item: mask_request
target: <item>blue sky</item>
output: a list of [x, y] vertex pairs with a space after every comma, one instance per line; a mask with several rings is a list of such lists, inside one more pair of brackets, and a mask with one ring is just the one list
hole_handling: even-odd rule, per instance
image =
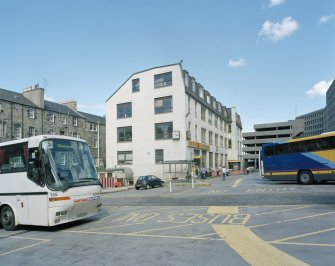
[[29, 0], [0, 0], [0, 88], [21, 92], [24, 88], [38, 83], [46, 88], [45, 92], [47, 99], [58, 102], [74, 98], [78, 103], [78, 110], [103, 116], [105, 100], [133, 73], [156, 66], [177, 63], [183, 60], [183, 67], [224, 105], [237, 107], [242, 119], [244, 131], [252, 131], [254, 124], [289, 120], [325, 106], [325, 92], [335, 77], [335, 0], [171, 0], [167, 1], [159, 0]]

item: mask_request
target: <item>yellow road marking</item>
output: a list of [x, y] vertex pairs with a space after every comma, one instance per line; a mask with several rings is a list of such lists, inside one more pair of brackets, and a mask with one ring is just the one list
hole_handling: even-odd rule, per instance
[[207, 214], [238, 214], [239, 212], [239, 210], [237, 206], [209, 206], [208, 209]]
[[168, 227], [165, 227], [154, 229], [141, 231], [128, 233], [130, 235], [139, 234], [149, 232], [164, 230], [171, 229], [175, 228], [188, 226], [192, 226], [194, 224], [186, 224], [182, 225]]
[[[85, 230], [78, 230], [78, 232], [94, 231], [97, 230], [111, 228], [122, 227], [136, 225], [143, 224], [143, 222], [139, 222], [139, 223], [126, 224], [118, 225], [107, 226], [103, 227], [93, 228]], [[68, 231], [66, 230], [65, 230], [63, 231]]]
[[283, 265], [287, 266], [292, 265], [308, 265], [303, 262], [281, 251], [268, 243], [264, 241], [256, 235], [248, 228], [244, 226], [238, 225], [213, 225], [214, 229], [226, 243], [242, 257], [245, 261], [251, 265], [272, 265], [276, 266]]
[[255, 216], [264, 215], [277, 213], [281, 212], [285, 212], [294, 210], [308, 208], [312, 206], [299, 206], [301, 207], [289, 208], [291, 209], [277, 210], [269, 212], [260, 213], [254, 214]]
[[[45, 240], [41, 240], [41, 242], [30, 245], [24, 247], [9, 251], [4, 253], [0, 253], [0, 257], [6, 255], [14, 253], [28, 248], [33, 247], [38, 245], [43, 244], [51, 240], [45, 239]], [[23, 239], [36, 240], [36, 239], [27, 238], [23, 238]], [[10, 237], [13, 238], [17, 238], [15, 237]]]
[[[301, 242], [303, 243], [297, 242], [275, 242], [272, 244], [276, 244], [291, 245], [308, 246], [326, 247], [335, 247], [335, 244], [326, 244], [310, 243], [305, 243]], [[268, 242], [271, 243], [273, 242]]]
[[255, 228], [259, 227], [272, 225], [277, 224], [288, 222], [301, 220], [306, 219], [318, 217], [331, 214], [334, 214], [335, 212], [326, 212], [328, 213], [324, 213], [313, 215], [301, 217], [290, 219], [285, 220], [281, 221], [278, 221], [274, 223], [263, 224], [250, 226], [249, 228]]
[[207, 240], [216, 241], [223, 241], [223, 239], [213, 239], [197, 237], [190, 237], [176, 236], [162, 235], [158, 235], [140, 234], [134, 234], [124, 233], [106, 232], [86, 232], [78, 231], [68, 231], [66, 232], [75, 233], [89, 234], [98, 235], [108, 235], [119, 236], [123, 236], [130, 237], [128, 236], [135, 237], [147, 237], [160, 238], [179, 239], [198, 240], [202, 240], [209, 241]]
[[238, 187], [242, 180], [242, 178], [238, 178], [231, 187], [234, 188]]
[[295, 236], [293, 236], [289, 237], [276, 240], [271, 241], [271, 243], [283, 242], [286, 241], [290, 240], [304, 237], [309, 236], [310, 236], [323, 233], [325, 232], [334, 231], [335, 229], [335, 227], [331, 228], [330, 228], [322, 230], [312, 232], [308, 233]]

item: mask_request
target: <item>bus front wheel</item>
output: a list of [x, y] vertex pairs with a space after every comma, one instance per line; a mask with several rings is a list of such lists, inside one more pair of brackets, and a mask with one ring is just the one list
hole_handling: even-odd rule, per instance
[[304, 171], [299, 172], [298, 177], [298, 183], [306, 185], [309, 184], [313, 183], [314, 179], [312, 174], [311, 172], [307, 170], [302, 170]]
[[8, 231], [11, 231], [15, 230], [16, 227], [15, 222], [15, 216], [13, 211], [11, 207], [9, 206], [4, 206], [1, 211], [0, 218], [1, 223], [4, 229]]

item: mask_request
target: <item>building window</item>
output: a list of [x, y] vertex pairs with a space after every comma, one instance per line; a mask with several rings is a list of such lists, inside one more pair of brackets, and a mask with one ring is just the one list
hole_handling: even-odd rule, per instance
[[199, 90], [199, 97], [203, 99], [204, 99], [204, 91], [201, 87]]
[[131, 102], [129, 103], [117, 104], [117, 117], [118, 119], [123, 118], [127, 118], [132, 117], [132, 104]]
[[166, 73], [158, 74], [154, 76], [154, 88], [158, 88], [167, 86], [171, 86], [172, 84], [172, 72], [168, 72]]
[[97, 132], [97, 124], [95, 123], [90, 123], [90, 131], [95, 132]]
[[117, 154], [117, 161], [119, 165], [124, 164], [132, 164], [133, 162], [133, 155], [132, 151], [118, 151]]
[[140, 79], [133, 79], [132, 82], [132, 92], [136, 92], [140, 91]]
[[49, 129], [47, 133], [49, 135], [55, 135], [55, 131], [53, 129]]
[[201, 106], [201, 119], [204, 121], [206, 121], [206, 108], [203, 106]]
[[208, 123], [212, 125], [213, 118], [213, 114], [212, 111], [208, 110]]
[[3, 107], [1, 102], [0, 105], [0, 112], [4, 112]]
[[128, 127], [118, 127], [117, 130], [117, 141], [119, 142], [132, 141], [132, 127], [130, 126]]
[[22, 134], [21, 125], [19, 124], [14, 124], [13, 137], [15, 139], [20, 139], [22, 138]]
[[73, 124], [74, 126], [78, 126], [78, 118], [77, 117], [73, 117]]
[[167, 122], [165, 123], [156, 123], [155, 126], [155, 138], [158, 139], [170, 139], [172, 138], [173, 124], [172, 122]]
[[214, 125], [217, 129], [218, 127], [218, 119], [217, 115], [214, 114]]
[[65, 135], [65, 131], [64, 130], [60, 130], [59, 134], [61, 135]]
[[172, 96], [166, 96], [168, 97], [156, 98], [155, 101], [155, 114], [165, 113], [170, 112], [172, 112], [173, 109], [172, 104]]
[[202, 143], [206, 143], [206, 129], [202, 128], [201, 129], [201, 141]]
[[209, 144], [212, 145], [213, 145], [213, 132], [209, 131]]
[[231, 133], [232, 131], [231, 124], [228, 124], [228, 133]]
[[67, 118], [64, 114], [61, 118], [61, 123], [63, 124], [67, 124]]
[[98, 148], [98, 139], [94, 138], [93, 143], [94, 148]]
[[197, 102], [195, 100], [195, 117], [197, 117]]
[[7, 133], [6, 124], [5, 122], [0, 122], [0, 136], [1, 138], [5, 138]]
[[80, 139], [81, 137], [80, 133], [74, 132], [73, 131], [72, 135], [75, 139], [76, 138]]
[[34, 136], [36, 135], [36, 131], [35, 127], [29, 127], [29, 132], [28, 130], [29, 137]]
[[30, 106], [27, 110], [28, 116], [28, 118], [33, 119], [35, 118], [35, 109], [31, 107]]
[[155, 152], [155, 163], [158, 164], [163, 163], [164, 161], [164, 150], [162, 149], [156, 149]]
[[228, 139], [228, 149], [232, 149], [232, 140], [230, 139]]
[[55, 113], [53, 112], [49, 112], [48, 115], [48, 120], [51, 122], [55, 122]]
[[198, 132], [197, 126], [196, 124], [195, 127], [195, 139], [197, 142], [198, 138], [198, 133], [197, 130]]

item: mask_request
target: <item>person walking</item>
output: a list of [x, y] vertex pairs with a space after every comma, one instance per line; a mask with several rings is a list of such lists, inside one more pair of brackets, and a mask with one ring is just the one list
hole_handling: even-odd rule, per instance
[[225, 181], [226, 179], [226, 169], [224, 166], [222, 169], [222, 174], [221, 172], [222, 177], [222, 181]]

